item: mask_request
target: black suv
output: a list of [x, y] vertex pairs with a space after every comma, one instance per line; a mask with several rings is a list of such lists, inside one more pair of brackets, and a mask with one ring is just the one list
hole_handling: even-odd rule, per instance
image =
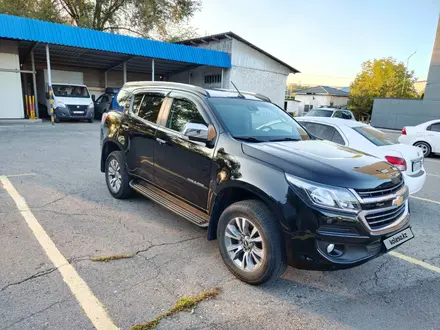
[[408, 190], [399, 171], [391, 165], [369, 155], [339, 145], [314, 138], [296, 121], [262, 95], [238, 91], [210, 90], [184, 84], [160, 82], [135, 82], [125, 84], [117, 99], [125, 111], [104, 113], [101, 128], [101, 171], [105, 173], [108, 189], [115, 198], [126, 198], [134, 190], [199, 226], [206, 227], [208, 240], [217, 239], [222, 258], [232, 273], [240, 279], [251, 284], [258, 284], [279, 277], [288, 265], [305, 269], [337, 269], [353, 267], [380, 255], [413, 237], [409, 222]]

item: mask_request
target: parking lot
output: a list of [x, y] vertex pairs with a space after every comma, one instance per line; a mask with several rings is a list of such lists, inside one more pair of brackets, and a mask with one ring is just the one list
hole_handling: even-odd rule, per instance
[[[4, 176], [0, 192], [0, 329], [91, 329], [101, 321], [102, 328], [117, 327], [123, 329], [151, 320], [171, 307], [181, 297], [193, 296], [218, 286], [222, 291], [217, 298], [201, 302], [194, 311], [179, 313], [160, 322], [157, 329], [263, 329], [346, 328], [375, 329], [389, 327], [405, 329], [435, 329], [440, 325], [440, 249], [439, 243], [440, 227], [440, 157], [426, 158], [425, 165], [428, 175], [424, 189], [410, 200], [413, 230], [416, 237], [395, 251], [354, 269], [332, 272], [302, 271], [288, 268], [282, 278], [271, 284], [255, 287], [240, 282], [225, 267], [218, 251], [216, 241], [207, 241], [205, 231], [142, 197], [135, 197], [129, 200], [115, 200], [108, 192], [103, 175], [100, 171], [99, 123], [63, 123], [53, 127], [46, 123], [29, 127], [13, 126], [0, 126], [0, 177]], [[122, 255], [135, 255], [129, 258], [104, 262], [91, 261], [92, 257]], [[58, 257], [56, 250], [68, 262], [55, 266], [53, 260]], [[83, 296], [89, 303], [86, 309], [80, 302]], [[56, 249], [43, 237], [48, 234]], [[40, 223], [42, 230], [32, 226]]]

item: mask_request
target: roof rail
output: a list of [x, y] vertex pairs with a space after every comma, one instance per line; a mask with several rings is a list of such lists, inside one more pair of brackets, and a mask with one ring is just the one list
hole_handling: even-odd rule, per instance
[[190, 91], [201, 94], [205, 96], [210, 96], [208, 91], [201, 87], [196, 86], [187, 84], [171, 82], [157, 81], [137, 81], [133, 82], [128, 82], [124, 84], [123, 88], [140, 87], [166, 87], [175, 89], [179, 90]]
[[[245, 94], [250, 95], [265, 101], [271, 102], [271, 99], [268, 97], [262, 94], [258, 93], [251, 92], [239, 90], [241, 94]], [[237, 93], [238, 92], [234, 89], [227, 89], [217, 88], [213, 88], [213, 90], [215, 90], [229, 92]]]

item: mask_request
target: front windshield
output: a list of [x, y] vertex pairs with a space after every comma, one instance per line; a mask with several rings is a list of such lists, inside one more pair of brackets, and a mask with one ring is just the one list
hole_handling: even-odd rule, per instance
[[84, 86], [61, 85], [60, 85], [53, 85], [52, 87], [54, 95], [60, 97], [67, 97], [86, 98], [90, 98], [89, 93], [86, 87]]
[[364, 126], [362, 127], [353, 127], [353, 131], [354, 130], [363, 136], [371, 142], [377, 146], [382, 146], [398, 144], [399, 142], [391, 136], [379, 130], [372, 127]]
[[223, 123], [234, 138], [256, 142], [303, 140], [311, 139], [308, 134], [298, 123], [282, 110], [273, 104], [268, 102], [239, 98], [209, 98], [208, 101], [215, 111]]
[[334, 111], [328, 110], [310, 110], [305, 116], [322, 117], [331, 117], [333, 112]]

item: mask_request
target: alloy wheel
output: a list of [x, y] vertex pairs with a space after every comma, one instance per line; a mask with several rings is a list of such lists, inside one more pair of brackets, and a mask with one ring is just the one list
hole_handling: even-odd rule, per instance
[[236, 266], [237, 266], [242, 270], [252, 272], [259, 268], [262, 264], [266, 255], [263, 238], [255, 225], [248, 219], [241, 217], [231, 219], [226, 228], [225, 236], [224, 237], [226, 250], [229, 256]]
[[428, 146], [426, 144], [422, 143], [418, 144], [416, 144], [416, 147], [420, 148], [423, 153], [424, 156], [426, 156], [428, 152]]
[[110, 187], [111, 190], [115, 193], [119, 192], [122, 182], [122, 177], [121, 175], [119, 162], [115, 159], [111, 159], [108, 166], [108, 180]]

